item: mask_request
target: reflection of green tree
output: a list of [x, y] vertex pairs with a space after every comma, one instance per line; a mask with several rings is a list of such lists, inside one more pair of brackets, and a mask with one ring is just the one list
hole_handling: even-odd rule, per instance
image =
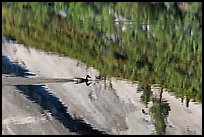
[[141, 87], [141, 91], [142, 89], [143, 93], [140, 97], [142, 102], [144, 102], [147, 108], [148, 103], [150, 100], [152, 95], [151, 86], [147, 84], [142, 84]]
[[153, 118], [155, 127], [157, 134], [165, 134], [166, 124], [165, 124], [167, 116], [168, 116], [170, 110], [170, 106], [169, 105], [166, 101], [162, 101], [162, 95], [163, 89], [162, 89], [160, 94], [160, 98], [158, 98], [154, 97], [153, 100], [153, 105], [150, 109], [150, 112]]

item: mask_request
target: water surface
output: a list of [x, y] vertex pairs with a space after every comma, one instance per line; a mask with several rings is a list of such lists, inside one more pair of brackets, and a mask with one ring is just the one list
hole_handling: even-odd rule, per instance
[[[38, 81], [39, 78], [45, 78], [44, 85], [48, 90], [47, 92], [58, 98], [61, 103], [66, 107], [64, 111], [70, 114], [70, 116], [82, 119], [86, 123], [99, 130], [112, 134], [201, 134], [202, 128], [202, 108], [200, 104], [196, 105], [195, 103], [185, 99], [176, 98], [174, 95], [168, 92], [157, 85], [143, 84], [139, 82], [130, 82], [126, 80], [121, 80], [114, 78], [106, 77], [102, 80], [96, 80], [96, 76], [100, 73], [92, 67], [88, 67], [78, 61], [69, 58], [47, 53], [30, 48], [28, 53], [28, 48], [20, 44], [8, 44], [2, 43], [2, 63], [8, 67], [13, 65], [12, 63], [18, 66], [17, 69], [12, 69], [14, 77], [18, 77], [19, 67], [25, 70], [22, 72], [27, 72], [34, 75], [21, 75], [22, 79], [24, 77], [32, 78], [38, 84], [44, 81]], [[86, 86], [86, 84], [74, 84], [73, 82], [51, 83], [46, 83], [53, 79], [65, 79], [77, 76], [82, 77], [86, 76], [86, 74], [89, 74], [93, 80], [90, 86]], [[43, 95], [45, 91], [41, 90], [39, 96]], [[26, 85], [18, 81], [20, 85]], [[55, 114], [54, 109], [50, 112]], [[21, 86], [17, 86], [21, 91]], [[26, 91], [22, 90], [22, 92], [26, 94]], [[48, 99], [52, 97], [47, 96]], [[43, 87], [40, 84], [39, 87]]]

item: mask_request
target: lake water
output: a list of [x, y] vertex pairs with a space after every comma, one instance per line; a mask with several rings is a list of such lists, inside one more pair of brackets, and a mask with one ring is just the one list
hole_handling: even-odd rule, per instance
[[[36, 103], [44, 110], [48, 111], [50, 119], [54, 118], [59, 120], [66, 128], [78, 134], [179, 134], [183, 135], [194, 134], [202, 134], [202, 105], [194, 101], [202, 101], [202, 3], [187, 3], [183, 2], [175, 3], [168, 2], [160, 3], [142, 3], [132, 2], [122, 3], [118, 2], [114, 3], [76, 3], [72, 2], [66, 3], [62, 2], [48, 3], [10, 3], [6, 2], [2, 4], [2, 33], [9, 37], [16, 39], [24, 43], [30, 43], [25, 46], [4, 37], [2, 37], [2, 70], [3, 86], [13, 86], [31, 101]], [[86, 83], [76, 84], [72, 81], [74, 77], [84, 77], [90, 75], [91, 79], [89, 87]], [[80, 60], [87, 63], [85, 64], [79, 61]], [[60, 52], [60, 56], [55, 54]], [[43, 49], [43, 51], [34, 49]]]
[[[167, 89], [162, 89], [157, 85], [144, 84], [139, 82], [131, 82], [126, 80], [122, 80], [111, 77], [106, 77], [100, 80], [95, 79], [101, 74], [97, 70], [71, 58], [48, 53], [31, 48], [29, 48], [21, 44], [17, 44], [10, 42], [12, 43], [2, 43], [2, 67], [6, 68], [1, 74], [13, 74], [8, 81], [8, 83], [16, 85], [17, 88], [32, 101], [34, 101], [44, 109], [50, 111], [51, 115], [63, 123], [65, 127], [69, 128], [76, 132], [76, 127], [72, 126], [65, 121], [68, 120], [74, 124], [78, 124], [81, 128], [78, 132], [81, 134], [102, 134], [102, 130], [109, 134], [174, 134], [180, 134], [184, 135], [195, 134], [202, 134], [202, 105], [188, 100], [175, 97], [173, 93], [167, 92]], [[88, 87], [85, 83], [79, 84], [75, 84], [72, 82], [57, 82], [56, 79], [60, 80], [69, 79], [76, 77], [85, 77], [87, 74], [91, 76], [92, 82]], [[39, 83], [36, 79], [44, 80]], [[29, 90], [31, 93], [27, 94]]]

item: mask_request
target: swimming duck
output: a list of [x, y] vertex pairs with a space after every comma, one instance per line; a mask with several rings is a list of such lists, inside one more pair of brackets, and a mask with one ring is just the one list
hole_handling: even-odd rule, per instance
[[88, 75], [87, 74], [86, 78], [75, 77], [73, 80], [75, 83], [76, 84], [82, 83], [86, 82], [87, 86], [91, 84], [87, 82], [89, 81], [88, 78], [92, 78]]

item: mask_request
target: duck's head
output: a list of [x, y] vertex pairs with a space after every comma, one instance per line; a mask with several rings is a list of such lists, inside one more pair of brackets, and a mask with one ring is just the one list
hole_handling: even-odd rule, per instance
[[91, 78], [88, 74], [86, 77], [87, 78]]

